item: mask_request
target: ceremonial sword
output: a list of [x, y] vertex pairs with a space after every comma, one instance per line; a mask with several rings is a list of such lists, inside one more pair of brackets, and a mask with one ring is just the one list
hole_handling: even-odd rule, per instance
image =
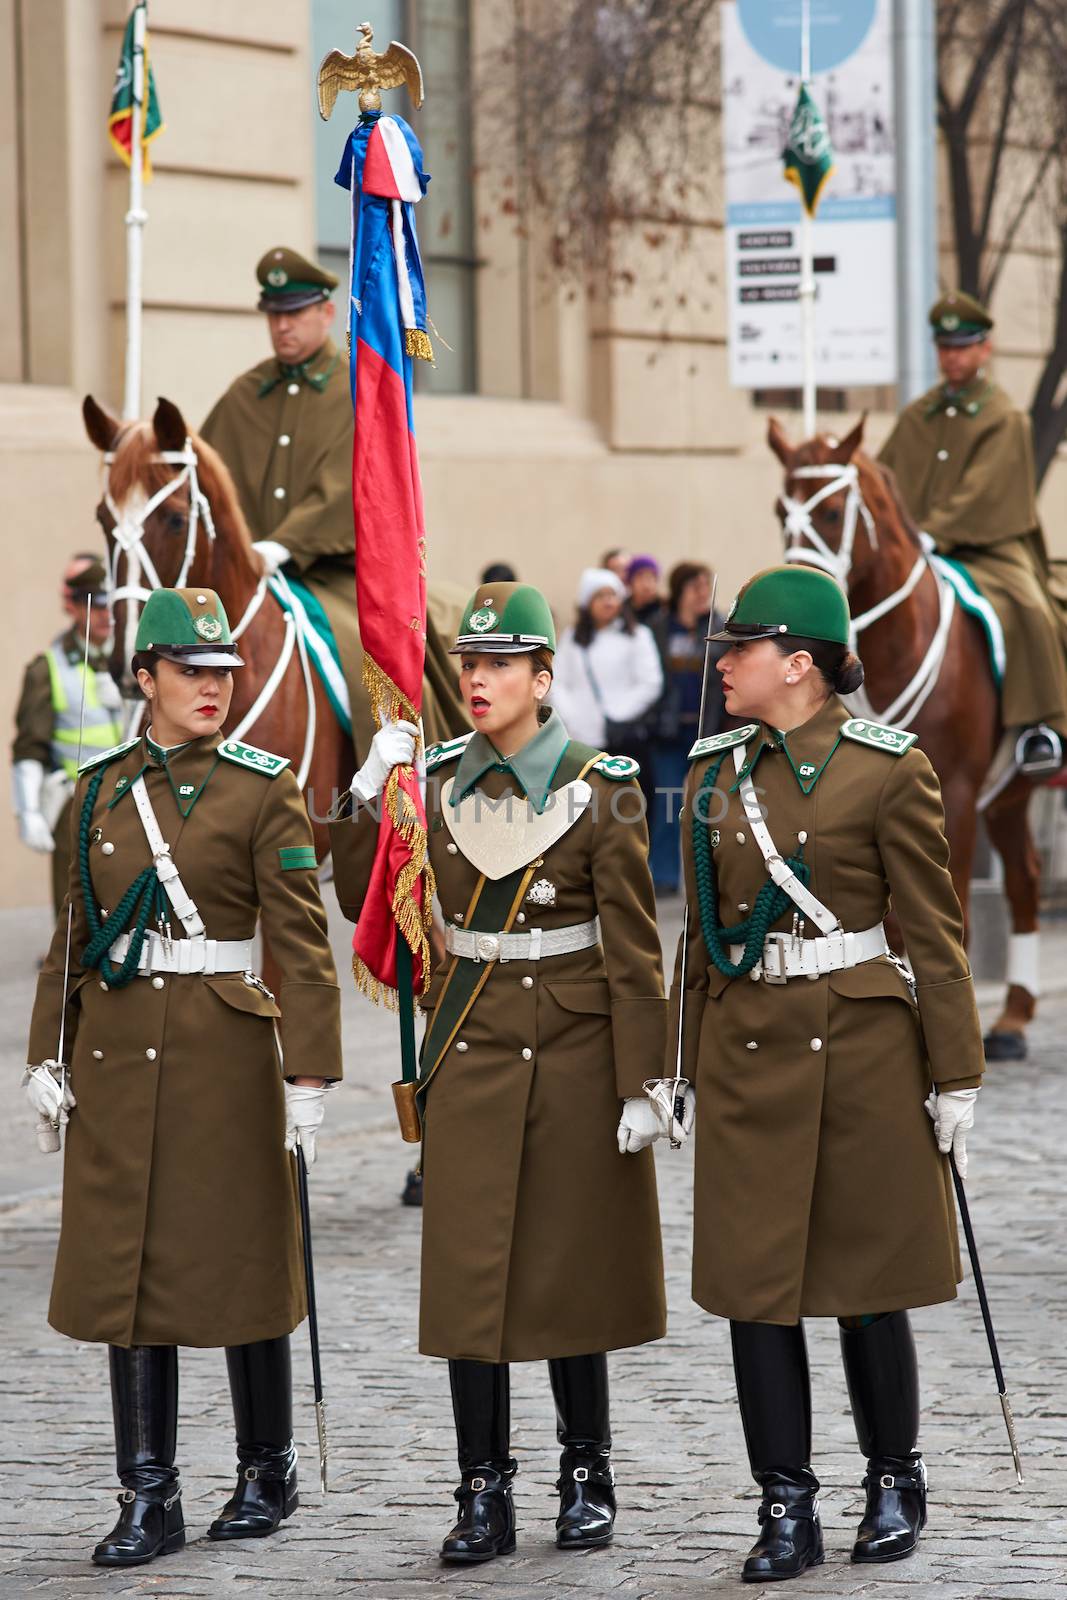
[[1013, 1413], [1005, 1382], [972, 1226], [964, 1184], [956, 1165], [955, 1156], [954, 1151], [950, 1155], [950, 1164], [954, 1186], [982, 1317], [989, 1347], [996, 1384], [1009, 1440], [1014, 1465], [1019, 1486], [1024, 1482]]
[[296, 1160], [308, 1313], [309, 1334], [312, 1364], [315, 1411], [318, 1438], [321, 1488], [323, 1493], [327, 1493], [327, 1460], [328, 1452], [326, 1416], [322, 1382], [312, 1249], [307, 1164], [301, 1147], [298, 1142], [293, 1150]]

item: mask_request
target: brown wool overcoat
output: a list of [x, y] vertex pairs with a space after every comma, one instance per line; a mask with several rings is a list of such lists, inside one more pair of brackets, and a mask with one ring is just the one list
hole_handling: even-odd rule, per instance
[[[287, 1076], [341, 1077], [339, 995], [315, 869], [305, 865], [313, 841], [303, 801], [291, 770], [274, 775], [219, 757], [220, 735], [195, 741], [157, 763], [144, 737], [106, 768], [91, 820], [90, 869], [98, 906], [111, 912], [152, 856], [128, 786], [143, 769], [148, 795], [185, 887], [198, 905], [209, 939], [251, 940], [259, 918], [284, 978], [277, 1003], [239, 973], [135, 978], [126, 988], [111, 988], [79, 962], [89, 936], [77, 863], [77, 824], [92, 771], [82, 772], [74, 800], [75, 848], [69, 891], [73, 908], [71, 980], [65, 1051], [76, 1101], [65, 1136], [63, 1212], [49, 1318], [56, 1330], [81, 1340], [129, 1344], [233, 1345], [284, 1335], [304, 1318], [305, 1302], [292, 1158], [284, 1152], [284, 1095], [274, 1027], [279, 1026]], [[27, 1056], [32, 1064], [57, 1055], [67, 917], [64, 908], [39, 980]], [[174, 939], [183, 937], [182, 925], [172, 916]]]
[[[424, 1182], [420, 1349], [426, 1355], [497, 1362], [561, 1357], [636, 1345], [665, 1333], [665, 1297], [653, 1152], [621, 1156], [615, 1139], [622, 1098], [641, 1094], [644, 1079], [657, 1075], [664, 1048], [666, 1004], [640, 794], [634, 781], [616, 782], [595, 769], [586, 772], [594, 802], [537, 862], [513, 931], [560, 928], [600, 918], [601, 944], [570, 954], [492, 964], [483, 987], [450, 1042], [426, 1089], [423, 1152]], [[445, 921], [462, 926], [482, 876], [454, 844], [442, 815], [446, 782], [456, 775], [459, 750], [429, 774], [427, 802], [431, 859]], [[366, 891], [378, 828], [373, 816], [359, 804], [331, 828], [337, 894], [346, 916], [357, 920]], [[509, 794], [525, 808], [525, 792], [508, 766], [485, 771], [477, 789], [496, 801]], [[422, 1004], [431, 1016], [456, 957], [445, 957]]]
[[949, 395], [941, 384], [911, 403], [901, 414], [878, 458], [892, 470], [911, 517], [933, 537], [939, 552], [960, 562], [995, 610], [1004, 634], [1006, 661], [1001, 699], [1003, 723], [1010, 728], [1046, 722], [1067, 735], [1067, 629], [1064, 610], [1052, 593], [1054, 584], [1038, 515], [1030, 422], [1000, 387], [980, 377], [959, 395]]
[[[688, 779], [683, 820], [683, 860], [691, 930], [685, 985], [683, 1058], [697, 1095], [693, 1296], [706, 1310], [738, 1320], [790, 1324], [805, 1315], [846, 1316], [880, 1313], [955, 1298], [960, 1269], [951, 1177], [922, 1104], [933, 1082], [945, 1090], [978, 1085], [984, 1056], [971, 976], [962, 941], [962, 917], [950, 877], [939, 785], [926, 756], [915, 746], [901, 755], [839, 736], [849, 714], [835, 696], [811, 719], [785, 737], [763, 725], [744, 745], [769, 832], [783, 858], [795, 854], [801, 831], [814, 894], [854, 933], [877, 926], [892, 904], [902, 926], [917, 987], [917, 1005], [900, 970], [886, 957], [812, 980], [801, 976], [782, 984], [725, 975], [712, 963], [702, 928], [692, 850], [694, 798], [715, 755], [695, 759]], [[741, 922], [769, 876], [737, 795], [732, 750], [726, 750], [713, 799], [702, 803], [717, 876], [720, 923]], [[676, 1038], [681, 944], [673, 980], [671, 1038]], [[771, 926], [792, 931], [791, 910]]]

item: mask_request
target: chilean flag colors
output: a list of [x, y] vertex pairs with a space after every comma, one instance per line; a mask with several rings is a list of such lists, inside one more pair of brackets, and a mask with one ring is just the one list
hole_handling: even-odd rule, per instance
[[[351, 193], [352, 229], [349, 313], [350, 373], [354, 413], [353, 490], [358, 617], [364, 654], [364, 679], [377, 720], [420, 720], [425, 654], [426, 600], [425, 525], [412, 410], [412, 358], [433, 356], [426, 330], [425, 292], [413, 212], [427, 187], [420, 146], [409, 126], [400, 118], [369, 111], [350, 135], [335, 181]], [[410, 949], [415, 993], [424, 992], [429, 976], [428, 930], [433, 889], [423, 797], [414, 768], [397, 768], [386, 784], [372, 878], [354, 938], [353, 969], [358, 983], [374, 997], [391, 999], [397, 990], [397, 929]]]

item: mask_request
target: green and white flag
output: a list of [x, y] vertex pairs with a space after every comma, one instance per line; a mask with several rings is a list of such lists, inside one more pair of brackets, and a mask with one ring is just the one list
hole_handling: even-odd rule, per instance
[[799, 189], [805, 210], [810, 216], [814, 216], [825, 185], [834, 170], [833, 152], [828, 129], [806, 83], [802, 83], [790, 125], [787, 143], [783, 155], [785, 177]]
[[[134, 120], [135, 110], [133, 98], [134, 81], [135, 21], [137, 13], [143, 6], [143, 0], [138, 0], [128, 19], [124, 33], [119, 63], [117, 68], [108, 120], [109, 137], [114, 148], [126, 165], [130, 166], [134, 137]], [[139, 109], [139, 132], [144, 154], [144, 177], [151, 178], [149, 144], [163, 129], [163, 125], [152, 67], [149, 56], [147, 29], [144, 35], [144, 103]]]

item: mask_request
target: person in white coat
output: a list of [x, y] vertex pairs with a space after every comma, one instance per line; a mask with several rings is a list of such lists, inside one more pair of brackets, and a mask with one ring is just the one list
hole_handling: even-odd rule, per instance
[[557, 652], [551, 700], [573, 737], [598, 748], [610, 748], [646, 764], [650, 732], [650, 714], [662, 695], [664, 681], [660, 654], [651, 630], [635, 621], [628, 608], [625, 584], [608, 568], [590, 568], [583, 572], [578, 585], [576, 622], [562, 634]]

